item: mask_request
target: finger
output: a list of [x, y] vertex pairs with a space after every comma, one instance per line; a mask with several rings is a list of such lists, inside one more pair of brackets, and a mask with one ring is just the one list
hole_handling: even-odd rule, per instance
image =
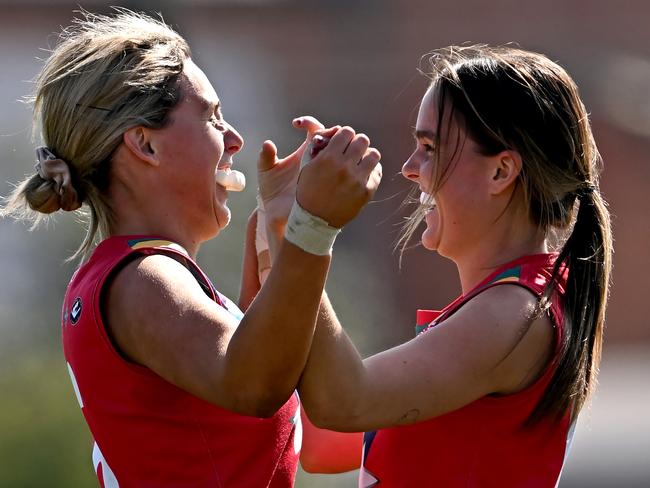
[[319, 121], [315, 118], [311, 116], [302, 116], [293, 120], [293, 124], [295, 128], [303, 129], [307, 131], [308, 135], [311, 135], [317, 131], [324, 129], [324, 125]]
[[370, 141], [368, 137], [364, 134], [357, 134], [349, 145], [345, 152], [346, 155], [353, 164], [357, 164], [362, 158], [366, 153], [370, 145]]
[[380, 174], [381, 174], [381, 166], [379, 162], [381, 158], [381, 154], [378, 150], [374, 148], [370, 148], [365, 154], [361, 160], [358, 165], [358, 171], [363, 175], [369, 175], [378, 165]]
[[318, 130], [313, 134], [314, 136], [319, 135], [323, 137], [330, 138], [342, 127], [340, 125], [336, 125], [329, 128]]
[[268, 140], [263, 143], [262, 148], [259, 155], [258, 162], [258, 171], [265, 171], [271, 169], [275, 165], [277, 157], [277, 149], [275, 145], [272, 141]]
[[369, 193], [371, 198], [379, 187], [382, 177], [382, 165], [378, 162], [374, 167], [370, 174], [366, 183], [366, 189]]
[[307, 130], [305, 139], [301, 145], [294, 151], [283, 159], [282, 161], [297, 162], [299, 163], [304, 153], [312, 139], [315, 133], [319, 133], [322, 131], [328, 131], [334, 128], [324, 129], [324, 127], [316, 118], [309, 116], [302, 116], [293, 120], [292, 123], [295, 128]]
[[308, 132], [304, 141], [294, 152], [281, 161], [284, 162], [285, 160], [292, 161], [299, 161], [303, 166], [312, 159], [308, 151], [311, 143], [313, 145], [315, 137], [320, 136], [324, 138], [328, 141], [341, 127], [337, 125], [326, 129], [319, 129], [314, 132]]
[[355, 131], [349, 126], [345, 126], [340, 129], [332, 136], [330, 141], [327, 147], [322, 152], [332, 152], [335, 154], [343, 154], [351, 142], [355, 135]]
[[340, 126], [335, 126], [333, 127], [317, 131], [314, 133], [309, 135], [305, 141], [306, 146], [304, 149], [305, 151], [309, 151], [310, 156], [312, 157], [326, 147], [329, 142], [331, 138], [340, 128]]

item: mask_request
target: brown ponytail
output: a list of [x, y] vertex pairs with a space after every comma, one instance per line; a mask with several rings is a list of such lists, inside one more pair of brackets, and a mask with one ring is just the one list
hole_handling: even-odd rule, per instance
[[[588, 115], [574, 82], [564, 69], [543, 55], [514, 48], [477, 46], [454, 46], [434, 52], [430, 58], [432, 84], [438, 95], [437, 114], [440, 127], [445, 107], [450, 107], [452, 116], [463, 122], [467, 135], [479, 144], [484, 155], [497, 154], [508, 147], [521, 154], [523, 165], [519, 178], [531, 219], [547, 236], [554, 231], [564, 234], [574, 226], [560, 250], [551, 281], [539, 305], [539, 313], [546, 313], [552, 298], [562, 295], [564, 315], [563, 335], [553, 380], [528, 420], [533, 423], [544, 417], [579, 412], [595, 385], [602, 348], [603, 328], [611, 268], [612, 242], [609, 213], [598, 188], [598, 177], [602, 162], [593, 138]], [[423, 217], [424, 211], [421, 205], [408, 222], [400, 242], [404, 247]], [[441, 161], [433, 177], [434, 187], [439, 187], [450, 166]], [[565, 294], [557, 294], [560, 274], [568, 272]]]
[[[547, 391], [530, 417], [531, 423], [549, 413], [559, 418], [569, 409], [577, 415], [595, 387], [601, 355], [605, 314], [611, 270], [612, 239], [609, 212], [598, 188], [588, 187], [579, 196], [579, 206], [573, 230], [560, 252], [555, 265], [554, 276], [556, 281], [563, 267], [569, 268], [564, 296], [564, 321], [562, 347], [553, 378]], [[544, 298], [546, 303], [550, 303], [551, 294], [556, 290], [553, 281]]]

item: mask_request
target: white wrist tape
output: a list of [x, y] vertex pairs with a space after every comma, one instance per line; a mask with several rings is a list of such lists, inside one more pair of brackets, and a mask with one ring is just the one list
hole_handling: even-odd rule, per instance
[[285, 237], [288, 241], [309, 253], [322, 256], [331, 254], [334, 242], [341, 229], [330, 226], [325, 220], [313, 215], [302, 208], [295, 200], [288, 219], [285, 233]]
[[268, 241], [266, 230], [266, 212], [264, 208], [263, 202], [258, 192], [257, 198], [257, 219], [255, 239], [256, 251], [258, 255], [262, 252], [269, 250], [269, 246]]
[[261, 285], [263, 284], [268, 276], [271, 268], [271, 260], [266, 228], [266, 214], [261, 197], [258, 192], [257, 199], [258, 206], [257, 209], [257, 220], [255, 238], [255, 244], [258, 267], [258, 279]]

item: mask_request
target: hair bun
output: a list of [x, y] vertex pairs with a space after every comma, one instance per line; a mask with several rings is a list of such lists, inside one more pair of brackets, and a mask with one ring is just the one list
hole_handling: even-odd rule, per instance
[[69, 165], [66, 161], [55, 156], [53, 152], [46, 147], [42, 146], [36, 149], [37, 161], [35, 168], [37, 174], [31, 181], [32, 185], [28, 185], [27, 192], [27, 200], [31, 208], [39, 212], [48, 214], [58, 210], [73, 211], [81, 207], [81, 202], [77, 192], [72, 185], [72, 178]]

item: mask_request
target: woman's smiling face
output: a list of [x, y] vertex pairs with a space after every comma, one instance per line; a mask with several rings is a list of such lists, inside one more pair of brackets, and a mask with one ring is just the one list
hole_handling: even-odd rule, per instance
[[441, 125], [439, 128], [438, 103], [438, 95], [434, 87], [430, 87], [422, 100], [418, 115], [415, 134], [416, 148], [401, 169], [404, 177], [417, 183], [422, 194], [421, 202], [428, 207], [425, 216], [426, 228], [421, 237], [422, 244], [426, 249], [438, 251], [441, 255], [452, 258], [460, 253], [486, 230], [486, 224], [482, 207], [489, 203], [489, 193], [485, 184], [490, 165], [485, 164], [489, 157], [481, 154], [479, 145], [472, 140], [458, 123], [456, 116], [451, 116], [450, 104], [446, 103]]
[[166, 172], [166, 189], [160, 189], [161, 198], [171, 198], [185, 209], [188, 221], [201, 240], [208, 239], [215, 235], [230, 222], [230, 211], [227, 205], [227, 192], [224, 187], [216, 183], [216, 169], [228, 169], [232, 164], [232, 156], [240, 150], [243, 145], [243, 140], [236, 130], [223, 119], [220, 101], [214, 89], [205, 75], [189, 58], [185, 64], [181, 79], [181, 99], [170, 115], [170, 121], [160, 132], [158, 151], [165, 167], [160, 169]]

